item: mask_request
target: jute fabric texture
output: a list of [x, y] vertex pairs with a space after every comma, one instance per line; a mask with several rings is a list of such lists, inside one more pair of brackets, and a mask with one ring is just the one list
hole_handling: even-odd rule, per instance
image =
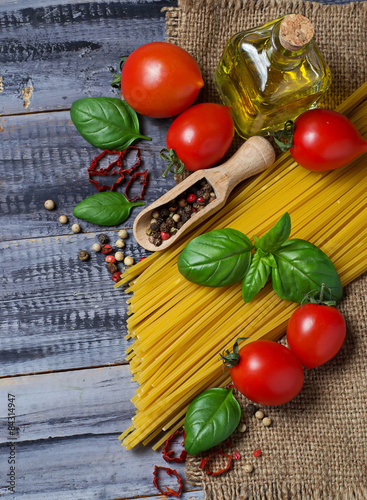
[[[246, 413], [247, 400], [236, 391], [236, 395], [242, 408], [242, 422], [248, 429], [243, 433], [236, 431], [231, 438], [232, 447], [222, 446], [222, 450], [232, 454], [236, 449], [242, 457], [234, 461], [230, 471], [220, 476], [210, 477], [198, 468], [202, 457], [189, 457], [186, 471], [189, 482], [202, 487], [208, 500], [314, 500], [336, 500], [367, 499], [367, 461], [366, 404], [367, 390], [366, 371], [367, 349], [367, 273], [347, 287], [339, 307], [347, 320], [347, 338], [339, 354], [324, 366], [306, 371], [304, 388], [298, 397], [282, 407], [265, 407], [261, 408], [272, 421], [271, 427], [264, 427], [261, 422]], [[334, 108], [367, 80], [367, 2], [328, 5], [312, 2], [264, 0], [179, 0], [178, 8], [166, 8], [166, 39], [188, 50], [200, 64], [205, 84], [198, 100], [204, 102], [221, 102], [213, 81], [213, 75], [228, 39], [234, 34], [248, 28], [257, 26], [288, 13], [300, 13], [310, 18], [314, 25], [316, 40], [331, 69], [333, 83], [323, 102], [324, 107]], [[244, 464], [252, 464], [255, 470], [250, 474], [245, 472]], [[223, 462], [219, 457], [211, 463], [213, 468], [220, 467]], [[253, 450], [261, 449], [261, 457], [253, 457]], [[238, 138], [233, 147], [239, 145]]]

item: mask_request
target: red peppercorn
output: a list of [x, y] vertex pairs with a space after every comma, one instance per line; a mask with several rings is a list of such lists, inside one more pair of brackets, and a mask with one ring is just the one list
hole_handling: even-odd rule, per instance
[[192, 210], [192, 213], [198, 212], [197, 211], [194, 207]]
[[113, 249], [112, 249], [111, 245], [107, 244], [104, 244], [103, 246], [102, 244], [101, 251], [103, 254], [107, 254], [111, 253]]
[[120, 277], [122, 273], [118, 271], [118, 272], [113, 273], [111, 277], [112, 280], [117, 283], [118, 282], [120, 281]]
[[205, 199], [203, 197], [199, 197], [197, 200], [198, 203], [205, 203]]
[[116, 258], [112, 255], [107, 255], [105, 259], [106, 262], [110, 263], [114, 263], [116, 262]]
[[259, 450], [256, 450], [253, 452], [253, 456], [256, 457], [256, 458], [261, 456], [261, 450], [257, 449]]
[[196, 195], [194, 194], [189, 194], [187, 197], [186, 201], [189, 203], [193, 203], [196, 199]]
[[161, 237], [162, 240], [166, 240], [170, 238], [170, 233], [168, 232], [163, 232], [163, 231], [160, 233]]

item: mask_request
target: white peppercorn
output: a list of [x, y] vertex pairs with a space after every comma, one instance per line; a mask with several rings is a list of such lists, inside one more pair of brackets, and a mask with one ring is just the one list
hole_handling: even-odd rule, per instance
[[244, 471], [248, 473], [252, 473], [254, 469], [253, 465], [251, 464], [245, 464], [244, 467]]
[[264, 426], [268, 427], [270, 426], [272, 422], [270, 418], [268, 417], [264, 417], [266, 418], [263, 418], [262, 422]]
[[130, 266], [134, 264], [134, 259], [130, 256], [126, 256], [128, 257], [125, 257], [124, 261], [123, 261], [126, 266]]
[[264, 414], [261, 410], [257, 410], [259, 411], [256, 411], [255, 416], [258, 420], [262, 420], [263, 419], [265, 415]]
[[76, 223], [72, 225], [71, 229], [73, 233], [79, 233], [81, 230], [81, 226], [78, 224]]
[[92, 250], [96, 252], [97, 252], [101, 251], [101, 247], [102, 248], [100, 244], [98, 243], [94, 243], [92, 246]]
[[114, 256], [115, 256], [116, 261], [120, 261], [119, 262], [124, 260], [124, 255], [121, 251], [117, 251], [119, 252], [116, 252]]
[[119, 238], [124, 239], [125, 239], [129, 236], [128, 235], [127, 231], [123, 229], [124, 230], [120, 230], [118, 233]]
[[154, 212], [153, 210], [152, 217], [155, 219], [159, 218], [160, 215], [158, 210], [155, 210]]
[[248, 427], [244, 424], [241, 424], [238, 429], [240, 432], [245, 432], [247, 428]]
[[125, 247], [125, 243], [122, 239], [118, 239], [115, 243], [115, 245], [117, 248], [121, 248]]
[[53, 210], [55, 208], [55, 204], [53, 200], [46, 200], [44, 203], [44, 207], [48, 210]]
[[59, 218], [59, 222], [63, 224], [66, 224], [68, 221], [68, 219], [65, 215], [61, 215]]
[[175, 222], [179, 222], [181, 220], [181, 216], [178, 214], [174, 214], [172, 217], [172, 218]]

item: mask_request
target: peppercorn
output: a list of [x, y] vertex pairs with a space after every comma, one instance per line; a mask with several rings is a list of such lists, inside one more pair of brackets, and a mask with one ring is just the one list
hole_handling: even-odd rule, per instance
[[175, 212], [177, 209], [178, 208], [177, 205], [173, 205], [169, 206], [169, 211], [171, 212]]
[[189, 205], [187, 205], [184, 209], [185, 213], [187, 214], [191, 212], [192, 211], [192, 207]]
[[244, 432], [246, 431], [247, 427], [245, 424], [241, 424], [238, 429], [239, 431], [243, 433]]
[[203, 196], [201, 196], [197, 198], [197, 202], [199, 205], [203, 205], [205, 204], [205, 200]]
[[196, 209], [200, 206], [199, 203], [195, 202], [192, 204], [192, 206], [195, 210]]
[[81, 261], [85, 261], [89, 259], [90, 255], [86, 250], [81, 250], [78, 255], [78, 256]]
[[187, 203], [186, 199], [182, 198], [181, 197], [178, 201], [178, 206], [180, 207], [184, 207], [188, 204]]
[[165, 218], [169, 216], [169, 211], [168, 209], [163, 207], [159, 211], [161, 217]]
[[109, 262], [107, 266], [107, 270], [112, 274], [114, 274], [118, 269], [117, 265], [114, 263], [113, 262]]
[[120, 261], [119, 262], [124, 260], [124, 255], [121, 251], [117, 251], [119, 252], [116, 252], [114, 256], [115, 256], [116, 261]]
[[206, 183], [202, 188], [203, 191], [210, 192], [212, 191], [212, 188], [210, 184], [208, 183]]
[[246, 407], [246, 412], [251, 415], [254, 415], [256, 413], [257, 409], [257, 407], [256, 406], [252, 404], [248, 404]]
[[253, 456], [257, 458], [261, 456], [261, 451], [259, 448], [257, 451], [256, 449], [253, 453]]
[[182, 222], [183, 223], [187, 222], [190, 218], [190, 215], [185, 213], [186, 214], [183, 214], [181, 218]]
[[175, 213], [177, 214], [174, 214], [173, 218], [172, 216], [173, 221], [177, 223], [180, 222], [181, 218], [179, 214]]
[[152, 232], [151, 236], [154, 238], [160, 238], [160, 232], [158, 231], [154, 231], [156, 232]]
[[126, 230], [124, 228], [122, 231], [121, 229], [118, 233], [118, 235], [120, 239], [124, 239], [128, 238], [128, 234]]
[[168, 227], [169, 228], [173, 227], [175, 226], [175, 222], [173, 218], [167, 218], [166, 223], [166, 224]]
[[202, 190], [204, 189], [199, 189], [197, 192], [197, 196], [198, 198], [203, 196], [204, 191]]
[[156, 219], [159, 218], [159, 214], [158, 210], [154, 210], [156, 211], [153, 211], [152, 216], [152, 218]]
[[155, 238], [153, 242], [153, 243], [155, 246], [159, 246], [163, 243], [162, 242], [161, 238]]
[[107, 255], [105, 259], [105, 261], [111, 263], [115, 263], [116, 259], [113, 255]]
[[111, 245], [105, 244], [101, 246], [101, 252], [104, 254], [108, 254], [112, 252], [112, 248]]
[[72, 225], [71, 229], [73, 233], [79, 233], [81, 230], [81, 226], [78, 224], [76, 223]]
[[263, 418], [262, 422], [264, 426], [268, 427], [270, 426], [272, 422], [270, 418], [268, 417], [264, 417], [266, 418]]
[[93, 249], [96, 253], [97, 252], [101, 251], [101, 247], [102, 248], [100, 244], [98, 243], [94, 243], [92, 246], [92, 251]]
[[109, 237], [105, 234], [101, 234], [97, 236], [98, 241], [102, 244], [100, 245], [104, 245], [109, 242]]
[[152, 230], [149, 228], [147, 228], [146, 231], [146, 235], [150, 236], [152, 234]]
[[124, 263], [126, 266], [130, 266], [134, 264], [134, 260], [131, 256], [127, 256], [126, 258], [125, 256]]
[[156, 238], [157, 237], [155, 237], [152, 235], [150, 235], [148, 239], [149, 242], [153, 244], [154, 244], [154, 242]]
[[55, 208], [55, 204], [53, 200], [46, 200], [44, 203], [44, 207], [48, 210], [53, 210]]
[[118, 271], [113, 274], [112, 273], [111, 279], [116, 282], [116, 283], [120, 281], [120, 277], [122, 273]]
[[153, 222], [155, 223], [151, 223], [150, 228], [151, 230], [155, 232], [156, 231], [158, 231], [160, 227], [157, 222]]
[[204, 207], [206, 206], [202, 205], [198, 207], [197, 210], [198, 212], [206, 208]]
[[177, 229], [181, 229], [181, 228], [184, 224], [184, 222], [180, 221], [182, 222], [178, 222], [177, 227]]
[[187, 196], [186, 200], [188, 203], [192, 203], [196, 200], [196, 196], [195, 194], [191, 194]]
[[247, 473], [252, 473], [254, 469], [253, 465], [251, 464], [245, 464], [244, 467], [244, 471]]
[[166, 240], [170, 238], [170, 233], [168, 232], [161, 231], [160, 235], [162, 240]]
[[164, 217], [160, 217], [156, 219], [156, 224], [157, 222], [158, 226], [164, 222], [165, 222], [166, 217], [162, 218]]
[[160, 225], [160, 229], [159, 227], [161, 233], [163, 232], [167, 232], [169, 229], [169, 227], [167, 223], [164, 223]]
[[210, 193], [206, 191], [202, 194], [204, 195], [202, 196], [205, 201], [208, 201], [210, 197]]
[[66, 224], [68, 221], [68, 219], [65, 215], [61, 215], [59, 218], [59, 222], [63, 224]]
[[210, 197], [208, 201], [208, 203], [214, 202], [213, 201], [217, 198], [214, 197]]
[[122, 239], [118, 239], [115, 243], [115, 245], [117, 248], [121, 248], [125, 247], [125, 243]]
[[182, 207], [178, 209], [177, 214], [179, 215], [183, 215], [185, 212], [184, 207]]
[[257, 410], [259, 411], [256, 411], [255, 416], [258, 420], [262, 420], [264, 418], [264, 414], [261, 410]]
[[171, 235], [175, 234], [178, 230], [176, 227], [171, 227], [170, 230]]

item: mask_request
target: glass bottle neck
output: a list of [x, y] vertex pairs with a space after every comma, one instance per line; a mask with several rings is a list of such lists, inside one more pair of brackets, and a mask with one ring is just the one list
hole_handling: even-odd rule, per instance
[[300, 65], [308, 53], [312, 50], [314, 43], [313, 38], [311, 41], [295, 51], [288, 50], [281, 45], [279, 37], [281, 20], [274, 25], [266, 48], [267, 56], [271, 65], [283, 70], [288, 70], [293, 69]]

